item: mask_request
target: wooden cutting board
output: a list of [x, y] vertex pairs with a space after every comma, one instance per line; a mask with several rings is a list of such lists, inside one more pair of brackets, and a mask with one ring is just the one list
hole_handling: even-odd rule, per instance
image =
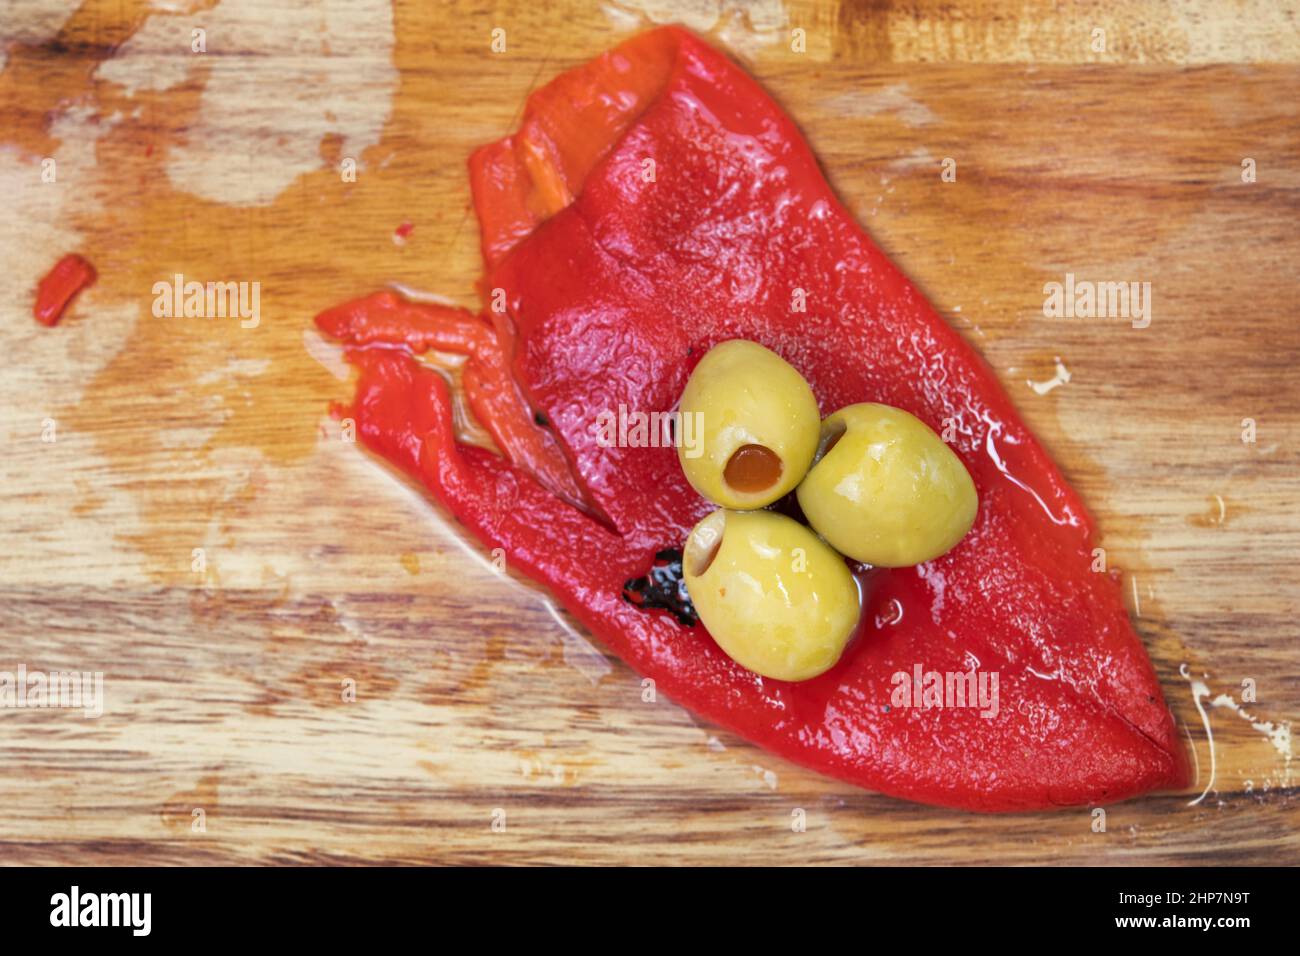
[[[1297, 639], [1300, 479], [1299, 324], [1300, 34], [1295, 3], [979, 3], [692, 2], [522, 3], [248, 0], [177, 3], [23, 0], [2, 14], [0, 74], [0, 334], [6, 362], [0, 381], [0, 669], [102, 671], [103, 716], [53, 709], [0, 710], [0, 859], [6, 862], [541, 862], [1300, 863], [1300, 821], [1288, 728], [1300, 709]], [[479, 259], [464, 164], [471, 148], [510, 131], [528, 91], [646, 25], [677, 19], [709, 35], [747, 65], [801, 125], [847, 206], [987, 359], [1098, 517], [1105, 547], [1199, 768], [1194, 787], [1101, 808], [1020, 815], [990, 817], [926, 808], [854, 789], [776, 759], [664, 700], [645, 701], [639, 680], [527, 583], [502, 573], [416, 490], [341, 436], [326, 406], [351, 394], [338, 354], [311, 331], [317, 310], [396, 281], [473, 307]], [[186, 280], [260, 283], [259, 322], [154, 316], [155, 285], [180, 273]], [[1150, 282], [1151, 321], [1044, 317], [1044, 284], [1080, 280]], [[87, 255], [101, 276], [52, 331], [30, 318], [36, 280], [70, 250]], [[1059, 358], [1070, 380], [1047, 391]]]

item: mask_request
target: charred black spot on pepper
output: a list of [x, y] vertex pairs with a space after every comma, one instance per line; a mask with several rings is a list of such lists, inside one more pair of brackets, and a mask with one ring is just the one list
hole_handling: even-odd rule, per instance
[[686, 590], [682, 565], [682, 550], [675, 548], [659, 550], [655, 555], [653, 563], [645, 576], [631, 579], [625, 582], [622, 594], [623, 599], [634, 606], [644, 610], [657, 609], [665, 610], [672, 614], [682, 627], [693, 627], [698, 621], [698, 616]]
[[549, 427], [549, 420], [545, 413], [539, 410], [534, 412], [534, 423], [540, 427]]

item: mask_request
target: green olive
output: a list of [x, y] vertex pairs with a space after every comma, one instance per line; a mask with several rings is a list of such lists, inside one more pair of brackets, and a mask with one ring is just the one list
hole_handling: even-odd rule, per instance
[[864, 403], [845, 407], [823, 421], [818, 459], [797, 490], [798, 501], [810, 525], [840, 552], [861, 562], [884, 567], [903, 567], [928, 561], [950, 550], [972, 528], [979, 501], [974, 484], [961, 460], [928, 426], [903, 410], [880, 404]]
[[709, 514], [691, 531], [684, 550], [682, 575], [698, 616], [722, 650], [741, 665], [765, 677], [788, 681], [803, 681], [825, 672], [838, 661], [861, 616], [859, 590], [842, 557], [802, 524], [772, 511], [737, 512], [723, 509]]
[[683, 425], [682, 436], [694, 436], [694, 441], [678, 441], [678, 455], [687, 480], [702, 495], [718, 505], [738, 509], [756, 509], [772, 503], [795, 488], [812, 462], [817, 446], [820, 418], [815, 398], [803, 377], [781, 357], [755, 342], [731, 339], [712, 348], [694, 369], [681, 396], [680, 413], [691, 418]]

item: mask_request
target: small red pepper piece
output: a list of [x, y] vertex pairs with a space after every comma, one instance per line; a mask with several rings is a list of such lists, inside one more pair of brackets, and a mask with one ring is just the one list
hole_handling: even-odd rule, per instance
[[39, 281], [34, 307], [34, 316], [38, 322], [51, 327], [59, 322], [67, 306], [80, 291], [94, 282], [98, 277], [94, 268], [85, 258], [77, 254], [67, 254]]

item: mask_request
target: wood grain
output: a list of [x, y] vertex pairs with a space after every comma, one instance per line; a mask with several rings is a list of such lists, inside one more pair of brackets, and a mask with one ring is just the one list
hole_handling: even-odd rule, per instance
[[[8, 360], [0, 385], [0, 668], [103, 670], [106, 706], [97, 720], [60, 710], [0, 710], [0, 862], [1300, 863], [1300, 812], [1291, 764], [1252, 722], [1207, 702], [1216, 767], [1188, 677], [1239, 700], [1243, 678], [1257, 682], [1253, 719], [1283, 728], [1300, 710], [1295, 557], [1300, 551], [1300, 413], [1296, 385], [1300, 186], [1300, 52], [1294, 4], [689, 2], [419, 3], [218, 0], [171, 14], [122, 0], [18, 3], [0, 24], [0, 188], [5, 193], [0, 338]], [[308, 331], [319, 308], [397, 281], [473, 306], [479, 261], [464, 164], [470, 149], [511, 129], [527, 91], [647, 23], [681, 18], [733, 51], [796, 118], [850, 209], [996, 369], [1026, 418], [1089, 502], [1201, 774], [1192, 789], [1109, 806], [1103, 833], [1088, 809], [988, 818], [912, 805], [848, 787], [775, 759], [660, 698], [645, 702], [637, 675], [605, 654], [530, 584], [501, 573], [413, 488], [340, 437], [325, 408], [350, 392], [333, 353]], [[1069, 272], [1087, 280], [1151, 282], [1152, 324], [1043, 318], [1043, 286]], [[152, 286], [178, 272], [197, 280], [261, 282], [261, 324], [153, 317]], [[92, 259], [102, 276], [53, 331], [29, 317], [36, 278], [73, 249]], [[1041, 397], [1026, 384], [1050, 378], [1059, 355], [1073, 378]], [[506, 29], [506, 53], [488, 50], [495, 27]], [[193, 28], [206, 29], [206, 53], [191, 52]], [[957, 182], [940, 180], [944, 157], [957, 161]], [[806, 53], [790, 50], [793, 28], [806, 30]], [[56, 159], [57, 181], [41, 182], [44, 158]], [[339, 175], [345, 159], [359, 162], [355, 183]], [[1256, 182], [1242, 182], [1242, 159], [1255, 160]]]

